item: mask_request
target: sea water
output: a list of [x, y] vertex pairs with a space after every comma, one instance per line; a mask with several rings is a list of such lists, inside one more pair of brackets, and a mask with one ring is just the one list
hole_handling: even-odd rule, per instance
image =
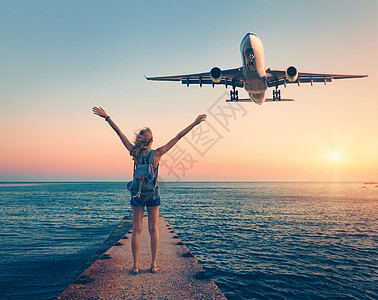
[[[161, 215], [165, 216], [184, 242], [229, 299], [378, 299], [378, 232], [378, 186], [359, 183], [320, 183], [186, 182], [162, 183], [162, 198]], [[124, 182], [107, 182], [103, 183], [0, 183], [0, 299], [53, 299], [75, 278], [98, 248], [124, 216], [131, 213], [126, 187]]]

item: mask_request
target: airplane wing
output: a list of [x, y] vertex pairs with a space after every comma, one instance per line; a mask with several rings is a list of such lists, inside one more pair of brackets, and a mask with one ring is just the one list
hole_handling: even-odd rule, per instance
[[148, 80], [157, 81], [178, 81], [188, 86], [192, 84], [198, 84], [202, 87], [203, 84], [222, 85], [229, 86], [233, 86], [243, 88], [242, 72], [242, 68], [236, 68], [234, 69], [222, 70], [222, 78], [219, 83], [213, 82], [210, 75], [210, 72], [192, 74], [178, 75], [171, 76], [153, 77], [144, 77]]
[[274, 87], [287, 84], [294, 83], [298, 84], [303, 83], [311, 83], [311, 86], [315, 82], [321, 82], [325, 84], [328, 82], [332, 82], [335, 79], [344, 79], [361, 78], [369, 76], [367, 75], [341, 74], [322, 73], [302, 72], [298, 72], [298, 78], [293, 82], [288, 81], [286, 77], [286, 70], [273, 69], [269, 68], [266, 71], [267, 75], [268, 87]]

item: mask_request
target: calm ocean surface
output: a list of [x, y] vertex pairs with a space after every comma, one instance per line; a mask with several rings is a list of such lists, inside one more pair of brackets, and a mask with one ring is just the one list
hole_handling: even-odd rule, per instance
[[[353, 183], [164, 183], [162, 187], [162, 201], [161, 214], [167, 218], [175, 230], [229, 299], [378, 299], [378, 186]], [[125, 183], [108, 182], [104, 183], [0, 183], [0, 299], [53, 299], [70, 283], [123, 217], [131, 212]]]

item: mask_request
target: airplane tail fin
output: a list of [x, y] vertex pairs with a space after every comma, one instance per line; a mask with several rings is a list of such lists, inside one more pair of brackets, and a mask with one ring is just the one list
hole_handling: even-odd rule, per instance
[[[293, 99], [288, 99], [282, 98], [279, 100], [273, 100], [272, 98], [268, 98], [263, 102], [281, 102], [296, 101]], [[244, 99], [238, 99], [236, 100], [228, 99], [224, 102], [255, 102], [250, 99], [251, 98], [248, 98]]]
[[245, 98], [247, 99], [238, 99], [236, 100], [228, 99], [224, 102], [254, 102], [249, 98]]
[[296, 101], [293, 99], [288, 99], [282, 98], [279, 100], [273, 100], [272, 98], [268, 98], [264, 101], [267, 102], [283, 102], [292, 101]]

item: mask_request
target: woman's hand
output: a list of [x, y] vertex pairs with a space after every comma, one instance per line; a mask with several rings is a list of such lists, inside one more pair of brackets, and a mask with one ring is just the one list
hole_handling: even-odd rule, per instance
[[101, 117], [106, 118], [108, 117], [108, 115], [103, 108], [99, 107], [93, 107], [92, 109], [93, 113]]
[[207, 115], [206, 114], [202, 114], [198, 116], [194, 122], [194, 125], [197, 125], [201, 123], [201, 122], [206, 120]]

